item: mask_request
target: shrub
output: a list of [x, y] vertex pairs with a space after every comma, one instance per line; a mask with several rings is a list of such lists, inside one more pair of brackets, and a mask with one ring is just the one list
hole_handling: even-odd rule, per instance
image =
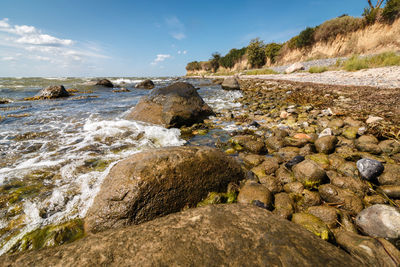
[[208, 61], [204, 61], [199, 63], [201, 64], [201, 69], [207, 71], [211, 71], [212, 69], [211, 63]]
[[382, 13], [382, 17], [383, 21], [388, 22], [386, 23], [391, 23], [395, 20], [400, 17], [400, 0], [388, 0], [386, 3], [385, 7], [383, 9]]
[[321, 67], [313, 66], [315, 67], [311, 67], [309, 70], [309, 73], [322, 73], [328, 71], [328, 68], [326, 67]]
[[245, 74], [248, 75], [255, 75], [272, 74], [277, 74], [279, 73], [271, 69], [257, 69], [259, 70], [254, 70], [246, 71]]
[[293, 49], [297, 48], [297, 41], [299, 37], [300, 36], [294, 36], [296, 37], [292, 37], [289, 41], [286, 42], [287, 46], [289, 49]]
[[365, 20], [366, 24], [370, 25], [375, 23], [376, 22], [379, 15], [381, 11], [381, 9], [380, 8], [376, 8], [366, 7], [368, 8], [364, 8], [363, 16]]
[[233, 68], [236, 63], [240, 61], [243, 56], [244, 56], [246, 52], [246, 48], [245, 47], [241, 49], [231, 49], [228, 54], [227, 54], [223, 57], [221, 57], [219, 64], [222, 66], [225, 68]]
[[296, 47], [298, 48], [302, 48], [310, 46], [314, 43], [314, 36], [315, 28], [312, 28], [308, 27], [300, 33], [296, 41]]
[[265, 45], [265, 53], [266, 57], [270, 59], [271, 63], [275, 63], [277, 57], [278, 57], [281, 50], [283, 46], [283, 44], [272, 43]]
[[199, 62], [195, 61], [188, 63], [186, 67], [186, 70], [189, 71], [193, 71], [200, 70], [201, 68], [201, 66]]
[[248, 60], [251, 66], [251, 67], [255, 67], [257, 68], [261, 67], [266, 64], [265, 63], [265, 51], [264, 47], [265, 47], [264, 43], [258, 38], [252, 40], [247, 48], [247, 50]]
[[215, 72], [218, 70], [219, 66], [219, 62], [221, 57], [220, 53], [216, 52], [212, 54], [212, 57], [209, 62], [210, 62], [211, 68], [212, 71]]
[[343, 63], [344, 69], [348, 71], [353, 71], [370, 68], [373, 67], [378, 67], [391, 66], [400, 65], [400, 56], [393, 52], [386, 52], [380, 54], [368, 57], [362, 57], [362, 58], [357, 55], [352, 56], [352, 57], [344, 62]]
[[356, 31], [363, 27], [363, 20], [360, 18], [356, 18], [349, 16], [342, 16], [325, 22], [316, 28], [314, 38], [316, 42], [321, 41], [327, 41], [334, 38], [338, 35], [341, 34], [341, 35]]

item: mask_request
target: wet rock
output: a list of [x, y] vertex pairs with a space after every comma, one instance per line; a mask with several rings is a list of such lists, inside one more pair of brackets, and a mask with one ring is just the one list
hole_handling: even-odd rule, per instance
[[149, 79], [147, 79], [135, 85], [135, 88], [143, 89], [147, 89], [149, 90], [154, 88], [155, 87], [154, 82]]
[[306, 144], [306, 145], [301, 148], [300, 147], [299, 154], [302, 156], [306, 156], [314, 153], [315, 152], [315, 148], [314, 146], [310, 144]]
[[286, 193], [293, 193], [301, 195], [304, 189], [304, 188], [303, 184], [299, 182], [293, 182], [285, 184], [283, 188]]
[[305, 160], [304, 156], [299, 155], [293, 158], [285, 164], [285, 167], [289, 169], [292, 169], [292, 167]]
[[275, 200], [274, 206], [275, 206], [273, 213], [285, 219], [287, 219], [291, 218], [291, 217], [294, 212], [294, 203], [292, 199], [287, 193], [279, 193], [274, 196]]
[[259, 182], [264, 186], [273, 194], [279, 193], [283, 191], [283, 189], [282, 185], [275, 177], [270, 175], [265, 175], [267, 176], [263, 176], [259, 177]]
[[355, 141], [355, 145], [358, 150], [364, 152], [368, 152], [374, 154], [380, 154], [382, 151], [378, 144], [378, 140], [374, 136], [370, 135], [366, 135], [362, 136]]
[[384, 171], [378, 178], [379, 183], [382, 185], [400, 185], [400, 165], [394, 164], [386, 164], [384, 167]]
[[178, 266], [196, 265], [213, 266], [260, 266], [265, 265], [289, 267], [294, 266], [361, 266], [359, 262], [329, 243], [323, 241], [301, 227], [286, 220], [280, 218], [263, 209], [247, 205], [232, 204], [230, 205], [211, 205], [169, 215], [140, 225], [117, 229], [98, 234], [90, 235], [81, 240], [61, 247], [23, 254], [9, 255], [0, 258], [3, 265], [34, 266], [82, 266], [87, 265], [98, 266], [105, 265], [128, 266], [165, 266], [169, 265]]
[[35, 98], [42, 99], [52, 99], [56, 98], [67, 97], [71, 95], [65, 90], [64, 86], [60, 85], [58, 86], [50, 86], [43, 89], [35, 96]]
[[269, 190], [264, 186], [260, 184], [254, 182], [251, 182], [247, 183], [240, 189], [238, 197], [238, 203], [247, 204], [251, 204], [256, 201], [263, 203], [264, 207], [268, 209], [272, 207], [273, 201], [273, 196]]
[[287, 146], [291, 146], [300, 148], [304, 146], [309, 142], [311, 138], [305, 139], [307, 138], [301, 138], [288, 137], [284, 138], [284, 145]]
[[226, 90], [240, 90], [240, 85], [238, 81], [235, 77], [226, 77], [221, 85], [222, 88]]
[[333, 134], [331, 129], [329, 128], [327, 128], [323, 130], [318, 136], [320, 138], [326, 136], [331, 136]]
[[284, 147], [280, 149], [279, 150], [276, 154], [275, 152], [275, 154], [280, 157], [285, 161], [289, 161], [290, 160], [296, 156], [299, 155], [300, 149], [296, 147]]
[[381, 149], [383, 153], [388, 153], [386, 154], [392, 155], [400, 152], [400, 141], [396, 140], [384, 140], [378, 144], [379, 148]]
[[388, 197], [398, 199], [400, 199], [400, 185], [383, 185], [385, 186], [381, 186], [377, 189], [381, 192], [385, 193]]
[[400, 212], [397, 208], [387, 205], [378, 204], [367, 208], [358, 214], [355, 221], [358, 227], [366, 234], [373, 237], [380, 237], [389, 239], [396, 240], [400, 239]]
[[13, 102], [9, 99], [3, 98], [0, 98], [0, 104], [7, 104]]
[[116, 90], [111, 91], [117, 93], [124, 92], [130, 92], [130, 90], [128, 89], [123, 87], [123, 88]]
[[246, 164], [250, 166], [257, 166], [261, 164], [265, 159], [265, 156], [254, 154], [240, 154], [239, 156], [244, 162]]
[[352, 219], [352, 216], [350, 216], [349, 212], [342, 210], [338, 210], [338, 212], [340, 219], [341, 226], [340, 229], [354, 233], [358, 234], [358, 231], [355, 226]]
[[237, 135], [239, 136], [234, 136], [230, 141], [231, 143], [235, 145], [239, 145], [245, 149], [246, 150], [252, 153], [259, 154], [265, 153], [267, 151], [264, 143], [261, 139], [254, 136], [248, 135]]
[[266, 174], [274, 174], [279, 167], [279, 159], [275, 157], [267, 157], [262, 164], [261, 164], [264, 169]]
[[307, 156], [306, 155], [306, 159], [312, 160], [313, 161], [318, 164], [321, 168], [326, 169], [328, 169], [330, 165], [330, 162], [328, 156], [325, 154], [312, 154]]
[[293, 174], [282, 165], [281, 165], [277, 171], [276, 171], [275, 175], [278, 180], [281, 184], [285, 184], [293, 182], [297, 181], [296, 180]]
[[305, 68], [303, 64], [299, 62], [298, 62], [296, 63], [295, 63], [288, 67], [284, 72], [288, 74], [293, 73], [300, 70], [304, 70]]
[[372, 195], [366, 195], [363, 200], [365, 204], [366, 207], [371, 206], [377, 204], [387, 204], [388, 201], [383, 197], [380, 195], [374, 194]]
[[354, 120], [353, 118], [347, 117], [344, 121], [345, 125], [348, 125], [352, 127], [361, 127], [363, 124], [364, 123], [358, 120]]
[[265, 143], [268, 148], [272, 150], [277, 151], [283, 147], [283, 139], [280, 138], [275, 136], [273, 136], [266, 139]]
[[399, 266], [400, 262], [400, 252], [389, 242], [384, 239], [380, 238], [377, 239], [365, 236], [358, 235], [358, 234], [346, 231], [336, 231], [335, 236], [336, 242], [353, 257], [361, 262], [362, 262], [362, 266], [380, 266], [395, 267]]
[[107, 79], [102, 79], [98, 81], [97, 81], [95, 85], [100, 86], [106, 87], [113, 88], [114, 86], [111, 81], [110, 81]]
[[359, 179], [360, 178], [355, 178], [346, 176], [342, 176], [339, 174], [333, 171], [328, 171], [327, 174], [330, 180], [330, 183], [333, 185], [343, 189], [348, 189], [350, 190], [359, 196], [362, 197], [366, 194], [369, 189], [369, 188], [368, 184], [364, 181]]
[[327, 202], [330, 203], [340, 204], [343, 209], [347, 211], [352, 215], [358, 214], [363, 208], [363, 204], [361, 199], [355, 194], [349, 190], [339, 188], [339, 187], [329, 184], [325, 184], [320, 186], [319, 186], [318, 190], [322, 199]]
[[237, 182], [246, 176], [236, 161], [218, 150], [206, 147], [173, 147], [152, 150], [136, 154], [120, 162], [113, 167], [104, 181], [100, 190], [87, 214], [85, 221], [85, 230], [89, 232], [98, 232], [106, 229], [141, 223], [180, 210], [186, 206], [194, 206], [207, 196], [208, 192], [224, 192], [229, 182]]
[[335, 119], [331, 120], [328, 124], [328, 127], [331, 128], [342, 128], [344, 125], [344, 121], [341, 119]]
[[312, 191], [305, 189], [304, 189], [298, 199], [296, 203], [297, 209], [299, 211], [304, 211], [308, 208], [313, 206], [317, 206], [321, 204], [321, 198], [318, 192]]
[[307, 209], [307, 213], [311, 214], [317, 217], [323, 221], [329, 228], [333, 228], [337, 226], [338, 220], [338, 214], [336, 209], [332, 207], [326, 206], [313, 206]]
[[345, 129], [344, 130], [342, 134], [343, 136], [349, 139], [356, 139], [358, 133], [358, 129], [360, 128], [357, 127], [348, 127]]
[[347, 161], [346, 161], [336, 169], [341, 174], [345, 176], [353, 177], [354, 178], [358, 178], [359, 176], [359, 172], [356, 163]]
[[314, 234], [324, 240], [328, 240], [330, 237], [331, 233], [329, 229], [325, 223], [322, 220], [315, 216], [311, 214], [303, 213], [296, 213], [292, 215], [292, 222], [302, 226], [306, 229]]
[[297, 180], [302, 183], [306, 187], [313, 187], [317, 186], [323, 182], [325, 178], [326, 174], [324, 170], [316, 163], [314, 161], [308, 160], [304, 160], [304, 161], [294, 166], [293, 169], [294, 175]]
[[380, 175], [381, 175], [384, 170], [384, 167], [382, 163], [376, 160], [368, 159], [365, 158], [360, 160], [356, 164], [362, 178], [363, 178], [370, 181], [375, 179]]
[[195, 123], [201, 122], [209, 116], [214, 114], [214, 113], [198, 94], [195, 88], [191, 84], [179, 82], [166, 87], [153, 90], [149, 95], [142, 97], [138, 104], [134, 108], [126, 117], [127, 119], [147, 122], [162, 125], [168, 128], [186, 126], [190, 126]]

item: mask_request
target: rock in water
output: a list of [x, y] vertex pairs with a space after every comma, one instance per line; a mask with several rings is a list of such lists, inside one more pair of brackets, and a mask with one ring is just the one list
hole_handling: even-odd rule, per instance
[[195, 123], [201, 122], [210, 115], [215, 115], [211, 108], [207, 105], [199, 95], [194, 87], [190, 83], [177, 82], [167, 87], [155, 89], [148, 95], [143, 97], [130, 113], [125, 117], [128, 119], [152, 123], [162, 125], [168, 128], [186, 126], [190, 126]]
[[292, 64], [291, 66], [287, 68], [285, 72], [288, 74], [293, 73], [300, 70], [304, 70], [305, 68], [303, 64], [299, 62]]
[[223, 89], [228, 90], [240, 90], [240, 86], [238, 80], [234, 77], [226, 77], [221, 85]]
[[362, 177], [363, 178], [367, 180], [372, 180], [378, 177], [384, 171], [384, 167], [382, 163], [376, 160], [375, 160], [364, 158], [365, 159], [358, 160], [356, 164], [359, 171]]
[[103, 79], [101, 80], [95, 83], [97, 84], [94, 85], [102, 86], [106, 87], [113, 88], [114, 86], [111, 81], [110, 81], [107, 79]]
[[102, 265], [113, 266], [281, 266], [285, 267], [300, 266], [363, 266], [360, 262], [343, 251], [315, 236], [300, 226], [275, 216], [268, 211], [251, 205], [231, 204], [229, 205], [211, 205], [165, 216], [143, 224], [119, 229], [115, 229], [101, 233], [87, 236], [73, 243], [54, 248], [21, 254], [7, 255], [0, 258], [3, 266], [98, 266]]
[[155, 87], [154, 82], [149, 79], [147, 79], [141, 82], [136, 85], [135, 84], [135, 88], [145, 89], [149, 89], [149, 90], [154, 88]]
[[50, 86], [43, 89], [36, 95], [36, 98], [43, 99], [51, 99], [56, 98], [67, 97], [70, 95], [65, 89], [63, 85], [60, 85], [56, 86]]
[[386, 205], [381, 204], [377, 204], [367, 208], [360, 212], [357, 216], [355, 221], [358, 227], [365, 233], [371, 236], [376, 237], [380, 237], [389, 239], [394, 240], [400, 240], [400, 212], [397, 208]]
[[169, 148], [156, 149], [136, 154], [116, 164], [105, 179], [100, 190], [87, 214], [85, 221], [85, 230], [92, 232], [98, 232], [106, 229], [120, 227], [132, 224], [138, 224], [170, 213], [179, 211], [185, 207], [193, 207], [211, 192], [224, 192], [230, 182], [237, 182], [245, 178], [245, 174], [242, 170], [240, 164], [219, 150], [207, 147], [171, 147]]

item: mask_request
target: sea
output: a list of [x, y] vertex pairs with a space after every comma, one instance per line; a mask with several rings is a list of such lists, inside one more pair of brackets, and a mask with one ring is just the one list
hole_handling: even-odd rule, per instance
[[[118, 161], [132, 154], [154, 148], [188, 145], [213, 145], [217, 138], [229, 138], [229, 133], [235, 126], [227, 123], [204, 136], [187, 139], [183, 139], [179, 129], [169, 129], [136, 121], [125, 120], [124, 116], [137, 104], [140, 98], [148, 94], [150, 90], [135, 89], [135, 85], [146, 78], [114, 77], [108, 78], [117, 88], [92, 87], [96, 77], [74, 78], [63, 77], [45, 78], [22, 78], [0, 78], [0, 99], [7, 99], [10, 103], [0, 104], [0, 255], [5, 253], [26, 234], [47, 225], [55, 225], [71, 220], [84, 217], [108, 172]], [[235, 100], [242, 96], [240, 91], [225, 91], [218, 85], [212, 84], [209, 79], [179, 79], [191, 83], [197, 88], [200, 95], [216, 112], [235, 111], [240, 112], [241, 106]], [[51, 85], [61, 85], [76, 92], [71, 97], [52, 100], [26, 100], [36, 95], [41, 89]], [[174, 77], [152, 78], [157, 88], [167, 86], [176, 81]], [[113, 93], [113, 89], [127, 88], [130, 92]]]

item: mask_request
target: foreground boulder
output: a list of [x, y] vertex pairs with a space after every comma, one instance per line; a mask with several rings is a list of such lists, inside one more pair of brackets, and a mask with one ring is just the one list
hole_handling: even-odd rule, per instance
[[147, 79], [141, 82], [136, 85], [135, 84], [135, 88], [143, 89], [147, 89], [149, 90], [154, 88], [155, 87], [154, 82], [149, 79]]
[[240, 90], [240, 86], [238, 80], [234, 77], [227, 77], [229, 78], [225, 78], [221, 85], [222, 88], [226, 90]]
[[360, 262], [353, 258], [345, 252], [320, 239], [300, 226], [278, 217], [263, 209], [250, 205], [230, 204], [232, 205], [212, 205], [173, 214], [136, 226], [113, 230], [89, 236], [70, 244], [54, 248], [22, 254], [2, 256], [0, 260], [4, 266], [126, 266], [335, 266], [362, 266]]
[[203, 100], [199, 95], [196, 90], [190, 83], [178, 82], [167, 87], [156, 89], [152, 91], [149, 95], [142, 97], [139, 102], [132, 111], [128, 114], [126, 118], [131, 120], [135, 120], [162, 125], [168, 128], [186, 126], [190, 126], [195, 123], [201, 122], [209, 116], [215, 114], [212, 110]]
[[66, 90], [63, 85], [60, 85], [56, 86], [50, 86], [43, 89], [35, 96], [35, 98], [40, 99], [52, 99], [56, 98], [67, 97], [70, 95]]
[[105, 179], [100, 190], [87, 214], [85, 221], [85, 231], [96, 232], [111, 228], [116, 228], [132, 224], [138, 224], [170, 213], [179, 211], [185, 207], [193, 207], [211, 192], [224, 192], [230, 182], [237, 182], [245, 178], [244, 174], [239, 163], [219, 150], [207, 147], [173, 147], [169, 148], [156, 149], [136, 154], [116, 164]]
[[303, 64], [299, 62], [298, 62], [296, 63], [295, 63], [288, 67], [285, 71], [287, 74], [293, 73], [300, 70], [304, 70], [305, 68]]
[[99, 80], [98, 83], [97, 81], [95, 85], [106, 87], [113, 88], [114, 86], [111, 81], [110, 81], [107, 79], [101, 79], [103, 80]]

